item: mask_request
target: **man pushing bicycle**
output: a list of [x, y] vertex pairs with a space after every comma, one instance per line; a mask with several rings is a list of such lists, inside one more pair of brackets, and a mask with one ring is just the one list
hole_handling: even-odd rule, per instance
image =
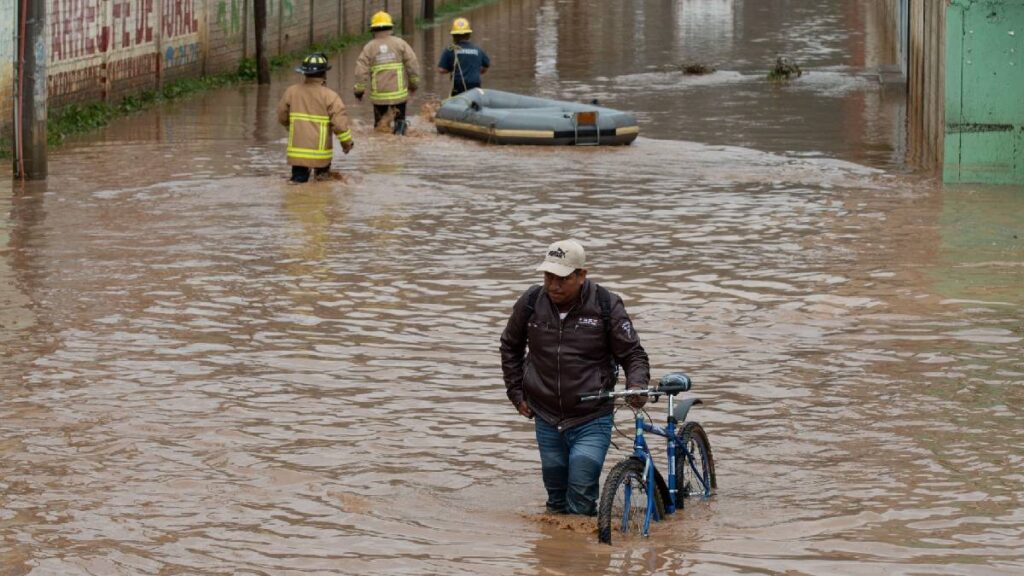
[[[596, 515], [600, 475], [611, 439], [613, 403], [580, 402], [578, 396], [613, 389], [619, 364], [625, 369], [627, 388], [647, 388], [650, 378], [648, 357], [619, 296], [588, 280], [584, 248], [579, 242], [570, 239], [551, 244], [537, 270], [545, 273], [543, 286], [533, 286], [518, 299], [501, 337], [502, 368], [508, 398], [523, 417], [533, 418], [541, 460], [543, 482], [548, 494], [546, 506], [548, 512]], [[638, 409], [647, 400], [642, 395], [628, 399]]]

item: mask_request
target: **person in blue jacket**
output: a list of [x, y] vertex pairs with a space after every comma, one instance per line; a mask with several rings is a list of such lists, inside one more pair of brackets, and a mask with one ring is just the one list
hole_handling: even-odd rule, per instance
[[453, 80], [453, 85], [450, 96], [454, 96], [474, 88], [481, 87], [481, 76], [486, 73], [490, 66], [490, 60], [484, 50], [470, 41], [472, 31], [468, 19], [464, 18], [458, 18], [453, 21], [451, 32], [454, 44], [444, 50], [438, 65], [439, 72], [443, 74], [452, 74]]

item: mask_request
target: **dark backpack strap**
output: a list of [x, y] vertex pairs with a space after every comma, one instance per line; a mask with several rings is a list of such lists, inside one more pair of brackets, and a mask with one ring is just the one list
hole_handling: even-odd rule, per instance
[[601, 310], [602, 316], [602, 320], [606, 335], [610, 338], [611, 328], [611, 295], [609, 291], [600, 285], [596, 286], [598, 300]]
[[602, 318], [609, 354], [613, 368], [612, 383], [613, 388], [617, 382], [620, 367], [612, 352], [611, 335], [612, 328], [611, 313], [611, 293], [606, 289], [600, 285], [596, 285], [597, 297], [599, 305], [601, 309]]
[[535, 306], [543, 286], [535, 285], [528, 290], [525, 311], [525, 319], [528, 324], [533, 315], [535, 310]]

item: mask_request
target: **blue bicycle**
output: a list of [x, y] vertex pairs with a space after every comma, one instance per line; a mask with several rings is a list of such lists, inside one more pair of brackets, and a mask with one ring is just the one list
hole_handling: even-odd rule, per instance
[[[698, 398], [676, 399], [676, 395], [690, 390], [692, 383], [689, 377], [681, 373], [672, 373], [661, 378], [657, 387], [640, 390], [606, 391], [592, 395], [580, 395], [580, 401], [604, 401], [645, 395], [655, 402], [662, 396], [667, 396], [667, 423], [664, 427], [645, 421], [643, 411], [635, 410], [635, 435], [633, 445], [633, 454], [616, 464], [607, 475], [601, 494], [598, 512], [598, 533], [600, 542], [611, 544], [613, 528], [623, 535], [636, 534], [647, 537], [652, 519], [657, 521], [683, 507], [688, 498], [710, 498], [717, 488], [713, 458], [707, 435], [699, 423], [686, 421], [690, 407], [701, 402]], [[667, 438], [668, 477], [666, 481], [657, 468], [644, 436], [646, 432]]]

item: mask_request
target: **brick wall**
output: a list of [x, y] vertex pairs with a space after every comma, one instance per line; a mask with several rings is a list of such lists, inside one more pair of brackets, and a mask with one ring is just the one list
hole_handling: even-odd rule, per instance
[[[253, 0], [50, 0], [47, 7], [48, 95], [51, 109], [75, 102], [116, 101], [132, 93], [155, 88], [172, 79], [233, 71], [244, 57], [254, 57]], [[314, 42], [325, 41], [340, 35], [360, 33], [368, 29], [370, 17], [378, 10], [387, 10], [398, 24], [401, 19], [401, 0], [267, 0], [268, 13], [267, 46], [270, 56], [299, 50]], [[17, 0], [0, 0], [0, 132], [9, 134], [13, 121], [13, 105]], [[423, 0], [414, 2], [418, 13], [422, 11]], [[447, 1], [435, 0], [438, 9]]]

